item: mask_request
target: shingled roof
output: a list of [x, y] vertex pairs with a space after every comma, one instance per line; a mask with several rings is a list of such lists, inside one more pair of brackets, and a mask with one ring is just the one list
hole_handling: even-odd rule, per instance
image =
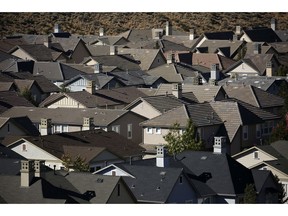
[[51, 50], [44, 45], [40, 44], [30, 44], [26, 45], [19, 45], [11, 51], [9, 52], [12, 53], [18, 49], [22, 50], [28, 54], [36, 61], [53, 61], [53, 56], [52, 58]]
[[250, 41], [257, 42], [265, 42], [269, 43], [274, 42], [281, 42], [281, 40], [275, 32], [270, 28], [259, 28], [255, 29], [249, 29], [245, 30], [244, 28], [243, 33], [245, 34], [252, 40]]

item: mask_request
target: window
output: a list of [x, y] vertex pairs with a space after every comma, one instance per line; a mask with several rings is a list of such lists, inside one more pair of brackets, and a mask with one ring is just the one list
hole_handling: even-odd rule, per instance
[[153, 128], [149, 127], [147, 128], [146, 129], [146, 133], [151, 134], [152, 134], [152, 129]]
[[23, 144], [22, 147], [22, 151], [27, 151], [27, 147], [26, 144]]
[[64, 132], [68, 132], [68, 125], [63, 125], [62, 128], [63, 133]]
[[243, 138], [244, 140], [248, 140], [248, 127], [249, 126], [245, 125], [243, 127]]
[[55, 128], [55, 133], [62, 133], [62, 125], [56, 125]]
[[156, 128], [155, 131], [156, 134], [161, 134], [161, 128]]
[[120, 184], [118, 182], [117, 187], [117, 195], [120, 196]]
[[260, 152], [256, 151], [254, 152], [253, 153], [253, 158], [255, 159], [259, 159], [259, 153]]
[[8, 122], [7, 127], [7, 131], [10, 132], [10, 124]]
[[113, 131], [120, 134], [120, 125], [116, 125], [112, 126], [112, 131]]
[[179, 178], [179, 183], [182, 184], [183, 182], [183, 177], [181, 175]]
[[263, 124], [262, 125], [262, 133], [263, 135], [267, 135], [271, 134], [272, 131], [274, 126], [274, 122], [272, 121], [268, 121]]
[[127, 137], [128, 139], [132, 139], [132, 124], [128, 124], [127, 127]]
[[256, 138], [260, 138], [261, 136], [261, 124], [257, 124], [256, 127]]

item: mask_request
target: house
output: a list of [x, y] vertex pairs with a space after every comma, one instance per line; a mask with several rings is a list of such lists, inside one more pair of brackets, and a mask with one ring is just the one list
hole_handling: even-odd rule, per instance
[[111, 100], [95, 95], [92, 94], [87, 91], [79, 91], [75, 92], [65, 92], [51, 95], [47, 98], [41, 103], [40, 102], [39, 107], [54, 108], [103, 108], [116, 109], [122, 107], [122, 103]]
[[16, 135], [23, 136], [28, 135], [32, 135], [36, 136], [41, 134], [39, 132], [37, 129], [33, 124], [29, 118], [25, 116], [26, 117], [0, 117], [0, 141], [4, 139], [5, 136], [10, 135]]
[[229, 98], [234, 98], [238, 100], [242, 101], [251, 105], [259, 108], [272, 113], [279, 115], [284, 104], [284, 99], [278, 96], [269, 93], [255, 86], [251, 85], [238, 86], [224, 85], [223, 87]]
[[244, 150], [234, 155], [233, 154], [233, 158], [248, 168], [254, 170], [267, 170], [271, 171], [273, 175], [277, 175], [279, 179], [283, 186], [284, 190], [286, 193], [286, 197], [287, 199], [288, 185], [288, 169], [287, 171], [288, 160], [287, 141], [283, 140], [279, 140], [268, 145], [254, 146], [250, 148]]
[[9, 160], [6, 158], [1, 160], [1, 164], [5, 164], [9, 170], [14, 169], [15, 173], [8, 172], [0, 167], [0, 180], [1, 184], [0, 189], [0, 202], [8, 204], [70, 204], [85, 204], [124, 203], [135, 203], [135, 199], [133, 195], [127, 187], [121, 177], [105, 176], [92, 175], [92, 174], [80, 172], [73, 172], [69, 173], [61, 171], [53, 170], [43, 165], [43, 161], [19, 159]]
[[30, 107], [34, 107], [34, 105], [22, 96], [20, 96], [17, 92], [11, 91], [0, 91], [0, 114], [4, 112], [12, 107], [17, 106]]
[[[149, 160], [142, 160], [142, 164], [137, 161], [133, 161], [131, 164], [127, 163], [112, 164], [97, 171], [94, 174], [105, 176], [121, 176], [136, 198], [138, 203], [144, 204], [145, 203], [152, 203], [156, 204], [173, 203], [213, 203], [216, 193], [211, 188], [191, 174], [183, 169], [180, 165], [173, 167], [173, 166], [161, 164], [161, 158], [155, 163], [155, 159]], [[147, 182], [151, 182], [148, 185]]]
[[80, 74], [86, 75], [84, 74], [87, 74], [74, 68], [69, 66], [69, 65], [58, 62], [36, 62], [34, 65], [33, 71], [33, 75], [42, 75], [44, 76], [54, 84], [59, 87], [66, 81]]
[[6, 137], [2, 143], [9, 148], [24, 157], [30, 160], [44, 160], [45, 165], [51, 168], [55, 167], [56, 170], [68, 168], [74, 170], [73, 164], [69, 164], [65, 158], [73, 161], [80, 157], [89, 167], [90, 171], [94, 171], [99, 169], [112, 163], [117, 163], [125, 161], [130, 161], [142, 159], [142, 154], [143, 148], [117, 133], [112, 131], [108, 132], [99, 129], [97, 130], [92, 130], [77, 132], [63, 133], [41, 136], [33, 136], [18, 138], [20, 137]]
[[3, 117], [13, 117], [28, 116], [42, 135], [66, 132], [71, 132], [89, 130], [100, 128], [106, 131], [115, 131], [124, 137], [131, 140], [137, 144], [142, 141], [142, 130], [139, 126], [139, 123], [147, 119], [146, 118], [130, 111], [126, 110], [107, 109], [89, 108], [57, 108], [55, 109], [31, 107], [14, 107], [1, 115]]

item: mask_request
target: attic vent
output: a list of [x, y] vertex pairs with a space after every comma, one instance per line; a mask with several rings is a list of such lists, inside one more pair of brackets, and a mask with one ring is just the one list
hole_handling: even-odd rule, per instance
[[238, 89], [238, 86], [234, 86], [236, 87], [233, 87], [233, 89]]
[[35, 110], [33, 109], [29, 109], [30, 112]]
[[82, 112], [86, 112], [85, 108], [83, 111], [82, 109]]
[[98, 183], [103, 183], [103, 179], [99, 178], [95, 181]]
[[165, 176], [167, 174], [165, 173], [167, 172], [164, 171], [160, 172], [161, 177], [162, 176]]
[[207, 158], [207, 156], [203, 156], [202, 155], [201, 160], [206, 160]]

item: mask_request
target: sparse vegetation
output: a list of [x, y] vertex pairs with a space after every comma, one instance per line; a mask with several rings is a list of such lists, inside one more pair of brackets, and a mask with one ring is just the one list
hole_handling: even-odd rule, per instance
[[172, 24], [174, 29], [185, 31], [188, 31], [193, 28], [198, 36], [205, 31], [216, 31], [235, 30], [236, 25], [239, 25], [243, 27], [250, 27], [261, 26], [270, 27], [270, 21], [272, 17], [276, 18], [278, 21], [277, 29], [287, 29], [287, 13], [254, 13], [244, 12], [238, 13], [234, 12], [224, 13], [218, 12], [214, 13], [194, 12], [183, 12], [179, 13], [173, 12], [167, 12], [163, 13], [157, 12], [143, 13], [117, 13], [91, 12], [87, 13], [81, 12], [73, 13], [69, 12], [63, 13], [52, 13], [48, 12], [42, 13], [26, 13], [0, 13], [0, 32], [1, 36], [11, 35], [19, 33], [46, 34], [53, 32], [53, 27], [55, 23], [59, 24], [63, 30], [74, 34], [85, 35], [98, 35], [99, 29], [100, 27], [104, 27], [106, 34], [113, 35], [120, 33], [132, 28], [143, 29], [152, 28], [165, 27], [165, 22], [169, 20]]

